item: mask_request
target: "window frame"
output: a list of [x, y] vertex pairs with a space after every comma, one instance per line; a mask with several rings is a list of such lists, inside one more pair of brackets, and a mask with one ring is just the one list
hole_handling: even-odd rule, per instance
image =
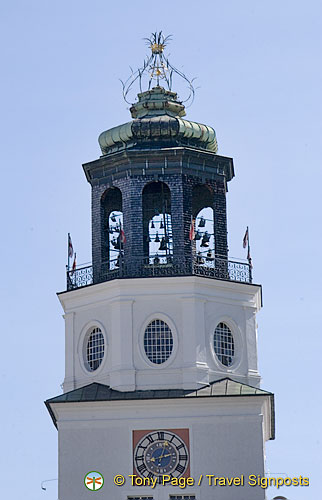
[[[102, 371], [104, 367], [108, 357], [109, 353], [109, 344], [107, 335], [104, 327], [99, 321], [93, 320], [85, 325], [82, 330], [79, 340], [79, 347], [78, 351], [80, 363], [82, 368], [86, 375], [94, 377]], [[89, 337], [91, 333], [94, 328], [98, 328], [100, 329], [104, 339], [104, 355], [102, 360], [99, 366], [96, 370], [91, 370], [88, 364], [87, 357], [87, 346]]]
[[[220, 364], [224, 366], [225, 368], [229, 368], [234, 365], [236, 350], [235, 341], [233, 333], [231, 329], [227, 324], [228, 323], [221, 321], [223, 322], [218, 323], [214, 331], [213, 336], [213, 346], [214, 352]], [[229, 345], [230, 343], [229, 349], [231, 350], [231, 354], [218, 353], [215, 346], [215, 337], [219, 334], [215, 332], [220, 327], [222, 331], [219, 332], [220, 340], [220, 349], [223, 350], [222, 341], [226, 335], [229, 339]], [[224, 363], [220, 358], [225, 356], [231, 360], [228, 364]], [[221, 327], [222, 324], [225, 328]]]
[[142, 495], [138, 494], [140, 495], [129, 495], [127, 496], [127, 500], [154, 500], [154, 497], [150, 495]]
[[[243, 356], [243, 347], [242, 334], [240, 329], [233, 319], [230, 317], [224, 316], [220, 316], [215, 319], [212, 323], [212, 327], [210, 332], [209, 339], [211, 356], [216, 368], [223, 372], [230, 373], [228, 372], [233, 372], [240, 366]], [[232, 363], [228, 366], [224, 365], [220, 360], [217, 355], [214, 348], [214, 339], [215, 331], [217, 327], [220, 323], [224, 323], [230, 330], [233, 338], [234, 344], [234, 354]]]
[[[99, 368], [104, 360], [105, 354], [105, 348], [106, 344], [104, 336], [102, 331], [100, 327], [95, 326], [95, 327], [90, 328], [85, 337], [84, 349], [85, 351], [85, 357], [84, 361], [88, 371], [92, 372], [96, 372]], [[93, 344], [93, 339], [90, 338], [98, 335], [100, 342], [98, 346], [100, 348], [97, 352], [99, 355], [99, 357], [95, 358], [93, 353], [91, 353], [92, 358], [93, 359], [89, 360], [89, 344], [90, 340]], [[95, 362], [99, 362], [97, 367], [92, 367], [91, 364], [95, 365]], [[93, 350], [95, 346], [92, 344], [91, 349]]]
[[169, 500], [185, 500], [186, 497], [194, 497], [192, 498], [187, 500], [197, 500], [197, 497], [195, 493], [190, 493], [190, 495], [187, 491], [185, 494], [170, 494], [169, 496]]
[[[169, 316], [168, 316], [163, 313], [157, 312], [152, 314], [146, 319], [141, 327], [139, 337], [139, 350], [141, 357], [146, 364], [155, 369], [159, 370], [169, 366], [175, 359], [177, 355], [178, 345], [178, 338], [177, 329], [174, 323]], [[152, 362], [148, 357], [145, 350], [144, 343], [145, 331], [149, 324], [155, 320], [160, 320], [166, 323], [171, 331], [173, 340], [173, 344], [172, 351], [168, 359], [162, 363], [158, 364]]]

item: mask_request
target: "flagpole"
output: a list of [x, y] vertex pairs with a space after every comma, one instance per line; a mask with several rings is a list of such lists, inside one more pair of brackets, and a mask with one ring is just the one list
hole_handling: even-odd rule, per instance
[[68, 234], [68, 242], [67, 246], [68, 254], [67, 267], [67, 271], [69, 271], [70, 267], [70, 261], [69, 250], [70, 234], [69, 232]]
[[121, 262], [121, 256], [122, 236], [122, 227], [121, 218], [119, 221], [119, 266], [120, 276], [122, 275]]
[[250, 239], [249, 228], [247, 225], [248, 239], [248, 255], [247, 253], [248, 258], [249, 270], [249, 275], [250, 283], [252, 283], [252, 265], [251, 261], [250, 246]]
[[120, 276], [122, 276], [122, 225], [121, 218], [120, 216], [119, 223], [119, 268]]

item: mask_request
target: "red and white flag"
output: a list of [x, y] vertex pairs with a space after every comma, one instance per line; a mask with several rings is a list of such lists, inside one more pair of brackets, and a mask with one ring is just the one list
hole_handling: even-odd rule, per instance
[[123, 229], [121, 223], [120, 224], [120, 240], [122, 244], [125, 244], [126, 242], [126, 237]]
[[248, 231], [248, 227], [247, 227], [243, 240], [243, 248], [246, 248], [247, 244], [248, 246], [249, 238]]
[[195, 221], [192, 217], [191, 222], [189, 233], [189, 239], [190, 241], [194, 240], [195, 236]]
[[68, 233], [68, 257], [71, 258], [73, 257], [74, 252], [71, 238], [70, 233]]

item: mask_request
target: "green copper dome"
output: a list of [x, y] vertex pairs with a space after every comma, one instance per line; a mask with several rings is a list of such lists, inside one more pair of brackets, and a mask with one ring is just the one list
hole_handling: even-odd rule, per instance
[[182, 118], [185, 114], [185, 109], [183, 104], [177, 100], [177, 94], [158, 86], [137, 95], [139, 100], [130, 109], [133, 120], [129, 122], [101, 133], [98, 140], [103, 156], [127, 149], [134, 149], [157, 148], [179, 146], [186, 146], [198, 148], [216, 153], [218, 149], [215, 130], [209, 126], [186, 120]]

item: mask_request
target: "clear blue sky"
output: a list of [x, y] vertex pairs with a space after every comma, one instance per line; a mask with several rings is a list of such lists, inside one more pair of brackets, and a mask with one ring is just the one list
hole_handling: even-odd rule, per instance
[[[191, 76], [196, 76], [199, 89], [187, 117], [213, 126], [217, 132], [220, 154], [234, 157], [236, 177], [229, 185], [228, 209], [230, 256], [246, 257], [241, 244], [245, 226], [249, 224], [255, 281], [263, 285], [264, 308], [259, 315], [259, 357], [263, 388], [276, 394], [276, 440], [267, 445], [267, 468], [271, 472], [310, 476], [310, 488], [282, 488], [281, 493], [292, 500], [320, 498], [321, 422], [320, 366], [321, 362], [321, 176], [320, 152], [321, 132], [321, 99], [322, 3], [314, 0], [234, 0], [109, 2], [105, 0], [29, 0], [3, 0], [0, 7], [1, 67], [1, 201], [2, 255], [1, 304], [3, 308], [1, 335], [2, 477], [1, 497], [29, 500], [56, 500], [56, 482], [48, 483], [47, 493], [40, 490], [40, 481], [57, 477], [57, 434], [42, 401], [59, 393], [64, 374], [64, 326], [55, 292], [65, 289], [66, 235], [71, 232], [79, 263], [90, 261], [90, 190], [80, 165], [100, 155], [97, 138], [101, 131], [129, 120], [129, 113], [122, 99], [119, 78], [127, 78], [129, 66], [138, 67], [147, 53], [143, 38], [158, 29], [174, 35], [169, 49], [173, 63]], [[267, 496], [270, 500], [278, 492], [272, 489]]]

